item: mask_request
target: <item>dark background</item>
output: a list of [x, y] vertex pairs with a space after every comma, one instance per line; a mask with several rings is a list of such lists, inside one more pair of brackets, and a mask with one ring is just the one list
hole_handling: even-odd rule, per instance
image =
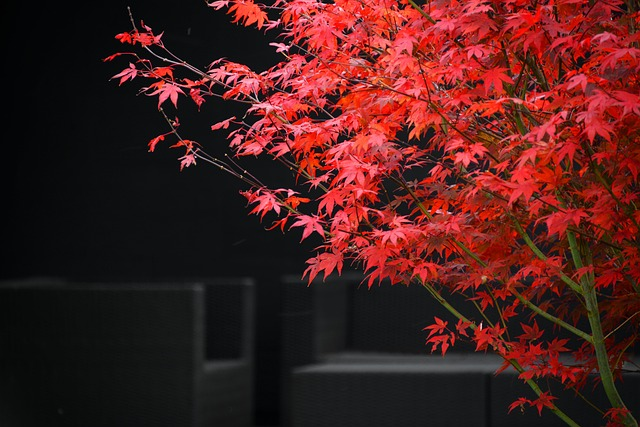
[[[148, 152], [146, 142], [169, 129], [157, 109], [157, 98], [136, 95], [142, 81], [120, 86], [110, 78], [128, 66], [127, 58], [104, 64], [102, 59], [124, 48], [114, 36], [131, 28], [126, 6], [131, 6], [135, 18], [164, 34], [163, 41], [189, 62], [202, 68], [219, 56], [245, 63], [260, 71], [278, 60], [264, 33], [232, 25], [226, 13], [208, 8], [203, 1], [118, 0], [105, 2], [4, 2], [2, 8], [2, 44], [4, 95], [2, 175], [3, 201], [0, 233], [3, 250], [0, 279], [42, 276], [77, 281], [140, 281], [187, 280], [193, 277], [250, 276], [257, 279], [256, 370], [257, 413], [267, 423], [277, 415], [277, 391], [276, 387], [278, 353], [277, 320], [279, 306], [277, 282], [281, 274], [301, 274], [313, 248], [313, 242], [301, 244], [299, 231], [284, 235], [278, 231], [267, 232], [256, 216], [249, 216], [246, 201], [238, 192], [246, 186], [235, 178], [204, 163], [179, 172], [180, 151], [161, 144], [153, 154]], [[179, 101], [182, 137], [199, 141], [213, 154], [224, 154], [227, 141], [210, 131], [210, 125], [235, 113], [228, 104], [211, 103], [200, 115], [185, 97]], [[277, 184], [286, 175], [266, 158], [264, 162], [242, 162], [267, 184]]]

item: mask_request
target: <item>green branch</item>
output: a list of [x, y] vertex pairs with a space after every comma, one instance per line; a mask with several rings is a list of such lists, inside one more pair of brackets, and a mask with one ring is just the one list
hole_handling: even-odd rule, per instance
[[[610, 403], [613, 407], [627, 409], [616, 387], [612, 371], [609, 362], [609, 358], [604, 340], [604, 336], [600, 318], [600, 314], [594, 281], [594, 277], [592, 273], [589, 274], [583, 274], [580, 279], [580, 284], [582, 288], [582, 292], [586, 306], [588, 318], [591, 329], [594, 349], [598, 366], [599, 374], [605, 393]], [[578, 242], [574, 233], [567, 230], [567, 238], [571, 254], [576, 271], [584, 267], [583, 258]], [[625, 425], [630, 426], [637, 427], [638, 423], [629, 411], [624, 419]], [[590, 252], [588, 247], [583, 247], [587, 257], [590, 258]]]

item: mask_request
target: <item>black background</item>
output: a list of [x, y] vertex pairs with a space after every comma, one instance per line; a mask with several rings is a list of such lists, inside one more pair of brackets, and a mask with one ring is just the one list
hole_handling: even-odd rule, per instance
[[[151, 138], [168, 130], [153, 98], [136, 95], [142, 81], [120, 86], [111, 77], [127, 67], [127, 58], [106, 64], [102, 59], [124, 48], [114, 36], [131, 29], [127, 7], [157, 33], [164, 31], [163, 41], [184, 59], [202, 68], [219, 56], [245, 63], [260, 71], [278, 61], [269, 37], [254, 29], [235, 26], [224, 12], [208, 8], [203, 1], [118, 0], [105, 2], [4, 2], [2, 8], [3, 108], [2, 119], [2, 213], [0, 234], [3, 248], [0, 279], [40, 276], [61, 278], [72, 281], [144, 281], [187, 280], [192, 277], [249, 276], [257, 279], [256, 412], [266, 425], [277, 418], [278, 321], [279, 306], [277, 281], [281, 274], [301, 274], [315, 243], [306, 241], [301, 244], [299, 230], [285, 236], [278, 231], [266, 231], [256, 216], [249, 216], [246, 201], [238, 192], [246, 187], [235, 178], [203, 163], [180, 172], [178, 158], [183, 153], [162, 144], [151, 154], [146, 145]], [[227, 141], [210, 131], [211, 125], [236, 113], [230, 105], [216, 103], [208, 104], [200, 115], [185, 97], [179, 101], [182, 137], [202, 143], [208, 151], [218, 155], [225, 152]], [[287, 174], [267, 159], [263, 162], [242, 162], [267, 184], [277, 184]]]

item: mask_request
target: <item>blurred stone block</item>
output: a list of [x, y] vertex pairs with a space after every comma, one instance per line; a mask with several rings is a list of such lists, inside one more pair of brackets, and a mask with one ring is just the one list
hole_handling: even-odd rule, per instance
[[498, 359], [454, 355], [449, 359], [438, 356], [367, 354], [355, 354], [343, 353], [320, 363], [295, 369], [293, 373], [291, 422], [293, 427], [323, 427], [343, 425], [353, 427], [392, 427], [466, 426], [483, 427], [488, 417], [487, 388], [492, 374], [499, 365]]
[[246, 278], [233, 281], [202, 281], [198, 283], [128, 284], [4, 284], [0, 292], [0, 425], [10, 427], [75, 426], [133, 427], [156, 426], [250, 426], [252, 421], [252, 339], [253, 283]]

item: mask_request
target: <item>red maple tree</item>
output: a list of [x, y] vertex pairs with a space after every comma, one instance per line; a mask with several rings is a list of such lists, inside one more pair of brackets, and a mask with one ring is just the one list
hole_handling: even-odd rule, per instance
[[[365, 270], [369, 287], [381, 280], [423, 287], [452, 313], [452, 320], [435, 319], [426, 341], [444, 354], [459, 338], [474, 341], [477, 351], [494, 351], [506, 360], [503, 368], [514, 367], [537, 394], [537, 399], [519, 398], [510, 408], [550, 409], [570, 425], [576, 425], [545, 386], [549, 379], [580, 391], [595, 378], [605, 390], [610, 405], [600, 413], [612, 425], [638, 425], [615, 388], [640, 335], [640, 302], [639, 176], [640, 168], [640, 4], [636, 1], [600, 0], [433, 0], [420, 4], [413, 0], [276, 0], [267, 6], [250, 0], [208, 1], [213, 9], [226, 9], [236, 23], [279, 33], [275, 47], [283, 61], [260, 73], [221, 58], [202, 71], [171, 53], [159, 35], [143, 24], [117, 36], [121, 42], [141, 48], [107, 57], [130, 57], [130, 65], [114, 77], [122, 84], [139, 78], [151, 81], [141, 92], [158, 97], [159, 110], [186, 96], [198, 106], [216, 97], [246, 104], [246, 116], [212, 124], [212, 131], [225, 132], [235, 155], [269, 157], [294, 172], [290, 188], [269, 188], [228, 160], [209, 157], [205, 146], [181, 136], [177, 119], [167, 119], [169, 129], [149, 142], [150, 152], [166, 139], [174, 139], [172, 146], [184, 149], [180, 167], [207, 161], [236, 175], [249, 185], [244, 194], [261, 220], [272, 219], [274, 229], [301, 229], [303, 240], [313, 235], [321, 241], [305, 272], [309, 280], [341, 271], [347, 262]], [[451, 304], [451, 295], [461, 294], [477, 308], [466, 313]], [[562, 338], [544, 333], [542, 323], [567, 332]]]

